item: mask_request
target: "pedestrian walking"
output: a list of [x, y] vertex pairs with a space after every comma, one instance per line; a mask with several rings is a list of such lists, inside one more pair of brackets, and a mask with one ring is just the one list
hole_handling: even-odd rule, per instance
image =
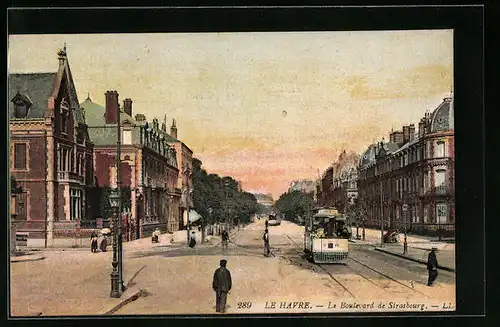
[[270, 251], [269, 236], [268, 229], [265, 229], [265, 231], [263, 237], [264, 243], [265, 255], [269, 256], [270, 255]]
[[94, 230], [91, 234], [90, 238], [91, 242], [91, 252], [95, 253], [97, 252], [98, 244], [98, 236], [96, 232]]
[[102, 235], [102, 240], [100, 244], [100, 250], [103, 252], [107, 252], [107, 246], [108, 244], [107, 235], [105, 234]]
[[268, 228], [268, 221], [266, 218], [265, 225], [266, 231]]
[[192, 231], [190, 235], [189, 246], [189, 247], [194, 248], [196, 244], [196, 236], [195, 231]]
[[232, 281], [230, 271], [226, 268], [227, 260], [223, 259], [220, 262], [220, 268], [216, 269], [213, 277], [213, 288], [216, 293], [216, 312], [224, 313], [226, 309], [227, 294], [231, 289], [232, 285]]
[[427, 286], [431, 286], [434, 282], [438, 275], [437, 266], [438, 268], [438, 263], [435, 251], [436, 252], [437, 248], [433, 247], [430, 252], [428, 256], [427, 264], [428, 276], [428, 281]]
[[227, 248], [228, 246], [229, 236], [227, 231], [225, 230], [224, 230], [221, 235], [222, 243], [221, 241], [222, 245], [223, 248]]

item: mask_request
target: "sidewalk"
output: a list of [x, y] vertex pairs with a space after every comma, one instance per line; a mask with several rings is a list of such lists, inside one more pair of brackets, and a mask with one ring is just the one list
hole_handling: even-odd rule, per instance
[[130, 286], [118, 299], [110, 297], [110, 280], [112, 252], [91, 253], [90, 251], [49, 251], [44, 254], [45, 260], [16, 263], [10, 264], [11, 278], [11, 288], [10, 292], [11, 314], [15, 316], [34, 316], [41, 315], [45, 316], [64, 315], [95, 315], [106, 314], [125, 301], [129, 301], [140, 292], [141, 285], [134, 285], [133, 281], [136, 275], [140, 273], [144, 263], [139, 260], [126, 259], [126, 265], [124, 271], [124, 282]]
[[[374, 245], [376, 250], [424, 264], [427, 264], [427, 259], [430, 249], [434, 247], [438, 249], [436, 253], [439, 265], [439, 268], [450, 271], [455, 271], [455, 245], [444, 241], [437, 241], [435, 237], [432, 237], [407, 234], [407, 242], [408, 250], [407, 255], [403, 255], [403, 245], [404, 237], [402, 234], [400, 238], [400, 243], [386, 243], [382, 245], [380, 242], [381, 236], [380, 230], [370, 229], [365, 229], [365, 241], [353, 239], [351, 241], [355, 243], [369, 244]], [[357, 233], [353, 228], [353, 236]], [[362, 231], [360, 227], [359, 234], [362, 235]]]

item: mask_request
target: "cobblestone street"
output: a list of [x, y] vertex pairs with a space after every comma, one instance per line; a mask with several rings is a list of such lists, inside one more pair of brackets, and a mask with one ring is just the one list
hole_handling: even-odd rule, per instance
[[[145, 290], [145, 295], [119, 309], [115, 314], [215, 314], [215, 296], [211, 287], [213, 272], [217, 267], [220, 259], [226, 258], [232, 275], [233, 287], [228, 297], [228, 313], [257, 313], [288, 312], [278, 305], [282, 302], [310, 302], [311, 308], [294, 308], [289, 312], [336, 312], [339, 308], [326, 308], [333, 303], [344, 301], [370, 303], [374, 301], [407, 301], [440, 305], [444, 303], [455, 306], [455, 274], [442, 270], [434, 287], [425, 286], [427, 274], [425, 265], [377, 251], [369, 244], [351, 243], [348, 265], [315, 265], [302, 258], [301, 253], [303, 227], [285, 221], [279, 226], [270, 227], [270, 237], [273, 256], [264, 257], [261, 236], [264, 227], [262, 221], [250, 225], [233, 235], [228, 249], [222, 249], [214, 236], [210, 242], [191, 249], [181, 242], [170, 243], [167, 235], [162, 235], [160, 244], [151, 245], [149, 238], [124, 244], [124, 279], [129, 288], [120, 299], [111, 299], [109, 295], [112, 252], [96, 253], [81, 250], [53, 251], [44, 251], [45, 260], [13, 263], [11, 267], [11, 302], [13, 315], [89, 315], [104, 314], [134, 291]], [[389, 310], [375, 307], [366, 311]], [[251, 303], [251, 308], [243, 308], [243, 303]], [[277, 308], [272, 308], [272, 302], [278, 303]]]

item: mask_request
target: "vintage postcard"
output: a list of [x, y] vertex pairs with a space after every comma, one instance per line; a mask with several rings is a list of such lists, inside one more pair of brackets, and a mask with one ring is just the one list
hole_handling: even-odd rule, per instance
[[201, 315], [406, 312], [452, 312], [456, 311], [455, 240], [455, 182], [453, 30], [431, 30], [283, 32], [68, 34], [8, 35], [8, 94], [10, 186], [10, 316]]

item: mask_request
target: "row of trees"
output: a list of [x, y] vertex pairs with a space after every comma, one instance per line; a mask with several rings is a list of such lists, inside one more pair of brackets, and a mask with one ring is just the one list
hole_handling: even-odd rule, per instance
[[301, 223], [306, 216], [315, 206], [314, 201], [314, 192], [307, 193], [302, 191], [297, 190], [293, 190], [282, 194], [279, 199], [275, 203], [275, 207], [279, 214], [284, 214], [284, 219], [292, 222]]
[[240, 190], [237, 181], [230, 177], [221, 177], [216, 174], [208, 174], [202, 167], [202, 163], [199, 159], [193, 158], [193, 172], [192, 176], [193, 194], [192, 194], [194, 210], [200, 214], [204, 219], [205, 224], [212, 224], [216, 222], [230, 222], [237, 223], [238, 221], [243, 223], [250, 222], [251, 216], [259, 211], [259, 206], [254, 195]]

